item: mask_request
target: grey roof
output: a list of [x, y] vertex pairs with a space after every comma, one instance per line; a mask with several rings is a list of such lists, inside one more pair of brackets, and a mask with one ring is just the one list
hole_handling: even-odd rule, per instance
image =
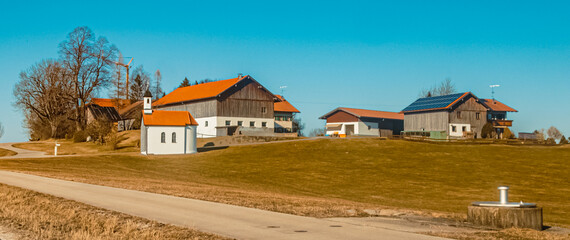
[[451, 107], [452, 103], [453, 103], [457, 100], [466, 96], [470, 92], [466, 92], [462, 93], [458, 93], [447, 95], [431, 97], [426, 97], [417, 99], [417, 100], [402, 110], [402, 112], [408, 112], [428, 110], [443, 109]]
[[88, 104], [88, 109], [92, 114], [96, 121], [97, 120], [105, 120], [113, 122], [117, 122], [117, 121], [121, 120], [121, 118], [119, 114], [115, 108], [113, 107], [102, 107], [96, 104]]

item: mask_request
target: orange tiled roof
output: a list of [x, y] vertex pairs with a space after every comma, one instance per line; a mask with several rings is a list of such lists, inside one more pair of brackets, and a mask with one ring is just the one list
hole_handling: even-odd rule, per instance
[[152, 114], [143, 114], [143, 120], [145, 126], [179, 126], [194, 125], [198, 125], [195, 119], [191, 116], [189, 112], [185, 111], [170, 111], [154, 110]]
[[480, 99], [480, 100], [482, 103], [493, 111], [499, 111], [514, 112], [518, 112], [518, 111], [508, 106], [507, 105], [496, 100], [493, 101], [493, 99]]
[[380, 111], [374, 110], [360, 109], [350, 108], [340, 107], [328, 113], [321, 117], [319, 118], [321, 119], [325, 119], [327, 118], [335, 112], [341, 110], [339, 111], [344, 111], [351, 114], [356, 116], [357, 117], [382, 118], [389, 119], [404, 120], [404, 114], [399, 112], [394, 112]]
[[286, 100], [280, 95], [275, 95], [280, 101], [274, 103], [274, 111], [277, 112], [293, 112], [297, 113], [301, 112], [297, 109]]
[[130, 104], [130, 101], [126, 99], [119, 99], [99, 98], [92, 98], [91, 100], [91, 104], [96, 104], [100, 106], [101, 107], [113, 107], [117, 109], [119, 108], [119, 107], [117, 103], [119, 103], [124, 106], [126, 106]]
[[208, 98], [215, 97], [247, 77], [249, 76], [247, 75], [240, 78], [235, 78], [200, 84], [186, 87], [178, 88], [172, 92], [161, 98], [153, 103], [153, 106], [158, 106], [172, 103], [189, 101]]

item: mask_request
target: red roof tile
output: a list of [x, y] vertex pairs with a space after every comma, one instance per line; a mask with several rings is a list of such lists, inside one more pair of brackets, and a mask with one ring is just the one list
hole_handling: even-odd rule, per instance
[[394, 119], [399, 120], [404, 120], [404, 114], [399, 112], [390, 112], [384, 111], [370, 110], [362, 109], [348, 108], [340, 107], [326, 114], [319, 119], [325, 119], [330, 115], [337, 111], [344, 111], [350, 114], [354, 115], [359, 118], [363, 117], [376, 118]]
[[507, 105], [496, 100], [490, 99], [480, 99], [481, 103], [482, 103], [493, 111], [499, 111], [514, 112], [518, 112], [518, 111], [508, 106]]
[[247, 77], [247, 75], [240, 78], [235, 78], [200, 84], [186, 87], [178, 88], [172, 92], [156, 101], [153, 104], [153, 106], [158, 106], [172, 103], [189, 101], [208, 98], [215, 97]]
[[301, 112], [297, 109], [286, 100], [280, 95], [275, 95], [280, 101], [274, 103], [274, 111], [277, 112], [293, 112], [297, 113]]
[[194, 125], [198, 125], [195, 119], [191, 116], [189, 112], [185, 111], [170, 111], [154, 110], [152, 114], [143, 114], [143, 120], [145, 126], [179, 126]]
[[113, 107], [117, 109], [119, 108], [119, 104], [123, 106], [126, 106], [130, 104], [130, 101], [125, 99], [121, 99], [117, 100], [118, 99], [99, 98], [92, 98], [91, 100], [91, 104], [96, 104], [102, 107]]

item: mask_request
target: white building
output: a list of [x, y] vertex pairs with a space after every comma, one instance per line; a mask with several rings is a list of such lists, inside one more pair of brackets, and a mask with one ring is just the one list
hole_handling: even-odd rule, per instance
[[197, 152], [196, 141], [198, 122], [186, 111], [168, 111], [152, 110], [151, 105], [151, 93], [147, 91], [144, 98], [144, 107], [141, 128], [141, 154], [147, 155], [150, 154], [189, 154]]
[[326, 120], [326, 136], [340, 136], [342, 137], [354, 135], [359, 136], [380, 136], [399, 135], [403, 128], [403, 114], [395, 112], [378, 111], [374, 110], [360, 109], [339, 107], [319, 118]]

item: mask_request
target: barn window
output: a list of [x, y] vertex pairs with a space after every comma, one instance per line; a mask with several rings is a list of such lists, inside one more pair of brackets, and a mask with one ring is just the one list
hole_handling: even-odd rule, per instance
[[176, 143], [176, 134], [174, 131], [172, 134], [172, 143]]
[[237, 122], [238, 126], [242, 126], [243, 125], [243, 121], [239, 121]]
[[165, 143], [166, 142], [165, 139], [165, 132], [162, 132], [161, 135], [161, 143]]
[[476, 114], [476, 120], [479, 120], [480, 118], [480, 114], [478, 111]]
[[262, 113], [267, 113], [267, 108], [266, 107], [262, 107], [261, 110]]
[[452, 132], [457, 132], [457, 127], [452, 125]]
[[208, 121], [205, 121], [205, 127], [208, 127]]
[[250, 121], [250, 127], [255, 127], [255, 121]]
[[371, 126], [370, 125], [367, 126], [369, 131], [370, 129], [371, 131]]
[[462, 128], [462, 132], [466, 132], [467, 131], [466, 126], [463, 126]]
[[226, 127], [227, 126], [231, 125], [231, 121], [229, 120], [228, 119], [225, 123]]
[[461, 119], [461, 111], [458, 111], [457, 114], [457, 118], [460, 119]]
[[262, 122], [262, 127], [267, 127], [267, 122]]

